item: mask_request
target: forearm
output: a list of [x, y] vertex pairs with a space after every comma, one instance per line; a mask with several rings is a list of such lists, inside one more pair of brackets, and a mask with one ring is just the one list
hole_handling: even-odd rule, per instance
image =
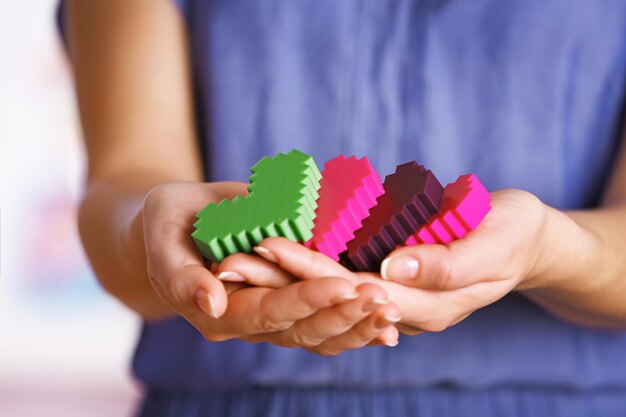
[[167, 180], [158, 176], [141, 174], [116, 178], [98, 179], [89, 181], [80, 211], [79, 226], [82, 241], [97, 277], [104, 288], [122, 302], [146, 319], [156, 319], [172, 314], [170, 309], [162, 302], [153, 289], [148, 278], [146, 263], [146, 256], [143, 238], [142, 211], [143, 201], [149, 190]]
[[547, 207], [544, 248], [537, 262], [534, 276], [520, 286], [526, 295], [551, 312], [567, 320], [585, 325], [609, 328], [626, 328], [626, 206], [622, 204], [593, 210], [562, 212]]
[[[192, 81], [187, 36], [184, 21], [171, 2], [136, 0], [94, 0], [90, 1], [69, 1], [66, 10], [68, 40], [88, 158], [89, 180], [80, 214], [80, 231], [85, 248], [98, 278], [106, 289], [148, 320], [171, 314], [152, 289], [147, 272], [146, 247], [143, 242], [142, 207], [147, 193], [156, 186], [173, 181], [202, 181], [203, 172], [194, 117]], [[194, 213], [189, 213], [191, 223]]]

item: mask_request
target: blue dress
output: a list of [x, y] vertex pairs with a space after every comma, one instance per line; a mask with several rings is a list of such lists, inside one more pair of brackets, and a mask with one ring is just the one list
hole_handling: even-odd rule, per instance
[[[271, 0], [183, 0], [176, 3], [188, 24], [199, 120], [207, 180], [247, 180], [250, 166], [263, 156], [296, 148], [313, 155], [319, 165], [340, 153], [367, 156], [382, 175], [392, 172], [397, 164], [415, 159], [432, 169], [445, 184], [463, 173], [476, 173], [490, 190], [521, 187], [557, 208], [587, 208], [596, 205], [608, 177], [619, 141], [626, 88], [626, 0]], [[520, 294], [512, 294], [441, 333], [401, 338], [397, 348], [365, 348], [333, 357], [320, 357], [302, 350], [238, 341], [209, 343], [182, 318], [144, 326], [133, 362], [133, 371], [149, 390], [141, 416], [380, 416], [409, 417], [626, 416], [626, 332], [584, 328], [553, 317]]]

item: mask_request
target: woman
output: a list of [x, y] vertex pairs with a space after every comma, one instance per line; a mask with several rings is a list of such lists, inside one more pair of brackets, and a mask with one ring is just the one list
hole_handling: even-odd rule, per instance
[[[79, 218], [84, 245], [102, 286], [147, 320], [134, 360], [134, 373], [148, 388], [142, 416], [260, 415], [533, 416], [625, 415], [626, 405], [626, 255], [626, 154], [620, 150], [626, 69], [626, 2], [449, 0], [363, 1], [185, 1], [100, 0], [67, 2], [67, 30], [89, 160], [87, 187]], [[341, 153], [367, 155], [381, 174], [391, 173], [396, 164], [414, 159], [432, 169], [445, 184], [463, 173], [476, 173], [492, 192], [493, 209], [477, 230], [453, 245], [424, 245], [399, 249], [388, 256], [379, 274], [353, 274], [323, 256], [283, 239], [268, 239], [255, 249], [259, 256], [237, 254], [207, 269], [189, 237], [194, 214], [205, 204], [244, 193], [249, 167], [260, 157], [296, 148], [313, 155], [319, 164]]]

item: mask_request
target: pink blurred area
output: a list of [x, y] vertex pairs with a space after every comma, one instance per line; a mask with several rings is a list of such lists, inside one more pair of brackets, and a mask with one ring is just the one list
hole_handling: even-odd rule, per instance
[[25, 416], [129, 416], [134, 414], [142, 390], [130, 377], [129, 362], [138, 333], [139, 321], [127, 310], [100, 289], [88, 266], [80, 245], [76, 225], [77, 204], [80, 198], [84, 166], [84, 158], [69, 68], [57, 35], [54, 23], [56, 0], [0, 1], [0, 325], [0, 416], [20, 417]]

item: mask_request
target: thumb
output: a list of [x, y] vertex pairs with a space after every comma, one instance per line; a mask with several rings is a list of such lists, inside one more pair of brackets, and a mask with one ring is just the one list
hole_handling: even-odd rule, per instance
[[495, 242], [483, 239], [473, 239], [467, 241], [459, 240], [446, 245], [436, 244], [423, 244], [399, 248], [392, 252], [381, 264], [381, 275], [383, 279], [397, 282], [409, 286], [425, 289], [452, 290], [465, 287], [482, 281], [500, 279], [497, 266], [505, 248], [498, 248]]
[[219, 318], [226, 312], [228, 301], [227, 293], [223, 283], [210, 273], [207, 269], [202, 266], [193, 266], [188, 269], [186, 278], [189, 288], [198, 288], [195, 292], [195, 302], [200, 309], [213, 318]]
[[174, 269], [169, 272], [150, 274], [153, 285], [163, 300], [174, 310], [184, 315], [188, 311], [195, 311], [199, 309], [213, 318], [220, 318], [227, 310], [228, 299], [226, 290], [222, 282], [215, 277], [204, 265], [190, 264], [183, 267]]

